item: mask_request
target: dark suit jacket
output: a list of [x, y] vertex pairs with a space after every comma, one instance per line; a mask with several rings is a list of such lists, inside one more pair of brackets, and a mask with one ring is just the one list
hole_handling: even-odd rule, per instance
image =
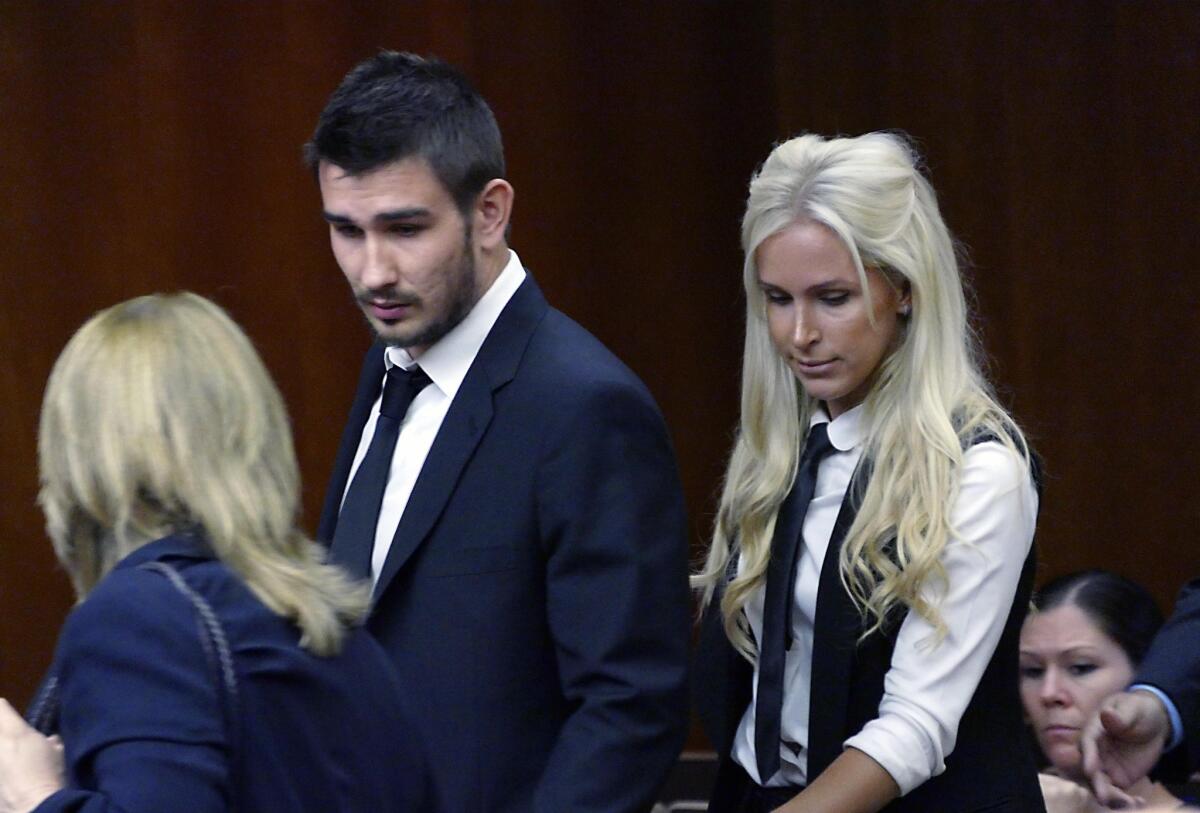
[[[1032, 550], [1024, 565], [1016, 595], [997, 648], [961, 720], [954, 750], [946, 759], [946, 770], [885, 807], [885, 813], [964, 813], [983, 810], [1010, 813], [1045, 813], [1034, 756], [1024, 724], [1018, 685], [1019, 634], [1032, 591], [1035, 558]], [[814, 631], [807, 774], [814, 779], [842, 752], [844, 742], [877, 716], [886, 677], [904, 612], [896, 612], [883, 629], [860, 640], [866, 625], [839, 579], [838, 563], [839, 550], [857, 511], [855, 494], [860, 494], [862, 469], [848, 489], [833, 530], [820, 575]], [[733, 742], [741, 717], [751, 701], [753, 668], [735, 651], [724, 633], [717, 595], [702, 618], [696, 670], [697, 706], [706, 730], [722, 760], [730, 761]], [[775, 536], [799, 534], [798, 522], [788, 521], [793, 494], [789, 494], [781, 508]]]
[[[425, 771], [422, 757], [413, 748], [404, 691], [381, 647], [361, 628], [350, 633], [339, 655], [321, 659], [298, 647], [298, 628], [267, 609], [197, 537], [173, 536], [150, 543], [124, 559], [70, 615], [60, 637], [51, 674], [57, 681], [57, 728], [64, 740], [68, 786], [36, 808], [37, 813], [120, 810], [129, 813], [248, 811], [302, 813], [407, 811], [424, 809]], [[237, 712], [228, 723], [216, 677], [199, 637], [197, 610], [163, 575], [137, 566], [150, 561], [169, 562], [214, 609], [229, 642], [237, 678]]]
[[1183, 588], [1177, 599], [1174, 611], [1156, 637], [1140, 667], [1134, 682], [1149, 684], [1161, 689], [1171, 698], [1182, 718], [1190, 766], [1200, 766], [1200, 579], [1191, 582]]
[[[665, 425], [648, 392], [630, 371], [581, 327], [548, 306], [532, 279], [527, 277], [495, 323], [450, 407], [413, 490], [378, 581], [370, 628], [394, 659], [406, 686], [420, 686], [424, 695], [417, 726], [427, 748], [442, 810], [460, 813], [479, 811], [626, 811], [646, 808], [682, 746], [686, 723], [685, 683], [689, 604], [686, 582], [686, 535], [680, 485]], [[384, 373], [383, 348], [369, 350], [325, 503], [318, 537], [331, 540], [352, 460]]]

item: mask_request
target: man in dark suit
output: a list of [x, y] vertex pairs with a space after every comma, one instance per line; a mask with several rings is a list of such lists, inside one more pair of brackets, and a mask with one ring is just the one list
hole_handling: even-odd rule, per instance
[[1184, 587], [1177, 600], [1174, 612], [1159, 632], [1141, 664], [1131, 688], [1109, 697], [1089, 722], [1081, 737], [1084, 767], [1092, 779], [1095, 792], [1101, 802], [1112, 807], [1128, 807], [1135, 803], [1123, 790], [1142, 778], [1154, 767], [1163, 751], [1177, 746], [1186, 748], [1190, 767], [1200, 765], [1200, 580], [1195, 580]]
[[429, 755], [441, 811], [629, 811], [646, 809], [682, 744], [686, 723], [685, 677], [689, 617], [684, 510], [675, 462], [662, 417], [642, 383], [592, 336], [548, 304], [506, 241], [514, 191], [505, 176], [499, 131], [487, 105], [456, 70], [438, 61], [386, 51], [354, 68], [331, 98], [305, 151], [319, 182], [333, 252], [378, 340], [368, 353], [328, 491], [318, 534], [348, 570], [375, 580], [375, 607], [367, 625], [393, 657], [406, 684], [419, 692], [419, 735]]

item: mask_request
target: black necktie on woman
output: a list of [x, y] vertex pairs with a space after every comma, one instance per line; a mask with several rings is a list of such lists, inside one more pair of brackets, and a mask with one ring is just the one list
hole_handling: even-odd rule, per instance
[[820, 423], [811, 427], [798, 468], [792, 499], [785, 501], [798, 515], [788, 524], [797, 529], [796, 534], [782, 540], [776, 535], [768, 564], [764, 603], [755, 712], [755, 750], [760, 782], [764, 785], [780, 768], [781, 723], [785, 658], [791, 643], [791, 617], [798, 550], [801, 544], [804, 518], [815, 491], [817, 472], [821, 460], [834, 449], [828, 438], [827, 423]]
[[343, 501], [331, 546], [331, 558], [357, 580], [370, 577], [372, 554], [381, 505], [401, 424], [413, 399], [431, 380], [418, 365], [408, 371], [394, 365], [387, 373], [379, 415], [368, 450], [357, 470]]

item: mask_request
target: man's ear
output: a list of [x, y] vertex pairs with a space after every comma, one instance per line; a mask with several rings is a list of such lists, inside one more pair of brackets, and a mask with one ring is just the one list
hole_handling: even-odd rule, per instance
[[473, 213], [473, 233], [478, 244], [485, 249], [494, 249], [504, 244], [506, 232], [511, 215], [514, 196], [514, 189], [506, 180], [497, 178], [488, 182], [476, 198]]

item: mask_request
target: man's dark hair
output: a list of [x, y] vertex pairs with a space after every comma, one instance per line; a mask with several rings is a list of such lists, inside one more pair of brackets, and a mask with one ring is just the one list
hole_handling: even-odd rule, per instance
[[322, 111], [312, 138], [304, 147], [304, 160], [315, 173], [321, 161], [330, 162], [351, 175], [360, 175], [410, 157], [424, 158], [461, 211], [466, 213], [489, 180], [504, 177], [505, 169], [500, 131], [491, 109], [462, 73], [441, 60], [392, 51], [383, 51], [351, 69]]

